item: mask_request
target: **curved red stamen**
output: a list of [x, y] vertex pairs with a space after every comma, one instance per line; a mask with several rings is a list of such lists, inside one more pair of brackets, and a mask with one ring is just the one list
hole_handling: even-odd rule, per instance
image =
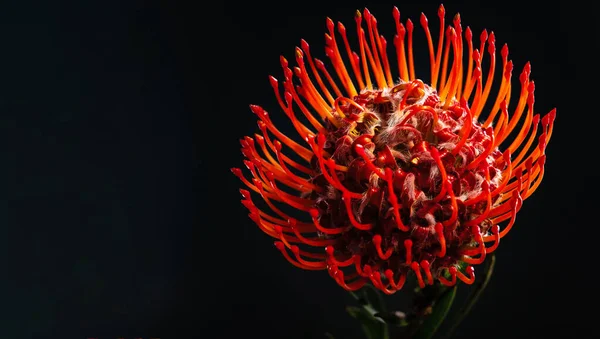
[[[361, 266], [361, 260], [360, 255], [354, 255], [353, 258], [355, 266], [355, 271], [356, 269], [357, 274], [363, 277], [367, 277], [370, 275], [368, 274], [367, 274]], [[366, 264], [365, 266], [367, 266]]]
[[436, 235], [440, 244], [440, 249], [436, 254], [438, 257], [443, 258], [446, 254], [446, 243], [444, 235], [444, 229], [442, 224], [441, 223], [437, 223], [434, 228], [436, 233]]
[[381, 274], [377, 273], [372, 275], [373, 279], [377, 281], [377, 285], [381, 291], [388, 295], [394, 294], [397, 290], [392, 287], [392, 289], [390, 289], [389, 290], [388, 285], [391, 285], [391, 281], [390, 283], [389, 280], [387, 284], [383, 283], [381, 276]]
[[492, 229], [492, 231], [494, 239], [494, 244], [491, 246], [486, 248], [486, 253], [489, 254], [495, 251], [498, 247], [500, 240], [500, 236], [499, 231], [500, 233], [500, 228], [498, 225], [494, 225]]
[[382, 260], [386, 260], [390, 258], [393, 253], [393, 249], [394, 248], [390, 247], [384, 253], [381, 246], [382, 240], [382, 239], [381, 235], [378, 234], [374, 235], [372, 240], [375, 246], [377, 252], [379, 256]]
[[453, 155], [457, 155], [465, 144], [469, 138], [472, 126], [473, 118], [470, 109], [469, 109], [465, 99], [461, 99], [461, 107], [465, 110], [466, 116], [465, 120], [466, 126], [461, 132], [461, 138], [454, 148], [451, 152]]
[[407, 238], [404, 242], [405, 249], [406, 253], [405, 255], [406, 259], [406, 264], [409, 265], [412, 263], [412, 248], [413, 244], [412, 240], [408, 239]]
[[482, 193], [481, 195], [486, 197], [486, 206], [485, 210], [481, 212], [481, 214], [476, 217], [475, 218], [464, 223], [464, 226], [471, 226], [480, 224], [483, 221], [487, 218], [491, 209], [492, 205], [491, 193], [490, 193], [489, 189], [489, 185], [486, 180], [482, 184]]
[[438, 151], [435, 147], [431, 146], [429, 150], [437, 166], [441, 176], [440, 191], [438, 195], [433, 199], [434, 202], [438, 202], [442, 200], [442, 199], [446, 197], [446, 190], [448, 186], [446, 183], [448, 179], [446, 171], [441, 159]]
[[394, 274], [392, 270], [388, 269], [385, 271], [385, 275], [394, 290], [401, 290], [405, 283], [406, 279], [406, 274], [400, 273], [399, 280], [396, 282], [394, 279]]
[[421, 268], [418, 262], [414, 261], [413, 261], [410, 266], [411, 268], [414, 272], [417, 278], [417, 281], [420, 288], [425, 288], [425, 283], [422, 277], [421, 270]]
[[494, 141], [493, 129], [490, 127], [486, 129], [487, 136], [488, 135], [489, 136], [488, 143], [485, 150], [479, 155], [469, 164], [466, 167], [466, 169], [471, 170], [477, 167], [480, 163], [485, 160], [490, 153], [491, 153], [495, 146]]
[[421, 263], [421, 267], [425, 273], [427, 280], [427, 282], [429, 285], [433, 285], [433, 277], [430, 269], [430, 265], [429, 261], [426, 260], [422, 260]]
[[454, 286], [456, 283], [457, 271], [456, 267], [450, 267], [448, 270], [449, 274], [451, 275], [451, 279], [450, 281], [445, 278], [444, 276], [440, 275], [438, 278], [438, 279], [443, 285], [448, 286]]
[[342, 199], [344, 202], [348, 216], [352, 225], [356, 228], [360, 230], [367, 231], [372, 229], [373, 225], [373, 224], [369, 223], [367, 224], [363, 224], [357, 221], [355, 216], [354, 215], [354, 211], [351, 205], [352, 203], [352, 199], [348, 193], [344, 193]]
[[291, 252], [295, 255], [296, 258], [300, 263], [309, 267], [312, 267], [316, 269], [322, 269], [326, 268], [326, 262], [324, 261], [315, 262], [313, 261], [308, 261], [302, 258], [300, 252], [299, 247], [293, 244], [290, 248]]
[[319, 231], [329, 235], [333, 235], [340, 234], [345, 231], [345, 228], [341, 227], [331, 228], [326, 228], [321, 225], [318, 219], [319, 219], [319, 213], [317, 209], [313, 208], [309, 210], [309, 213], [315, 226], [318, 230]]
[[446, 182], [446, 187], [447, 185], [446, 191], [449, 193], [451, 201], [452, 213], [450, 219], [447, 220], [442, 223], [444, 227], [448, 227], [450, 230], [454, 230], [457, 226], [456, 222], [458, 218], [458, 206], [456, 201], [456, 197], [450, 182]]
[[400, 214], [400, 206], [398, 202], [397, 197], [394, 191], [393, 180], [393, 174], [391, 168], [385, 168], [385, 175], [388, 186], [388, 192], [389, 196], [388, 199], [392, 206], [394, 216], [398, 229], [399, 229], [405, 232], [409, 230], [407, 226], [403, 224]]
[[468, 266], [465, 270], [467, 272], [468, 276], [468, 277], [464, 274], [461, 272], [457, 270], [457, 272], [456, 274], [458, 278], [466, 284], [469, 285], [473, 284], [475, 280], [474, 269], [472, 266]]
[[299, 240], [305, 244], [312, 246], [319, 247], [330, 245], [335, 243], [335, 240], [331, 239], [313, 238], [307, 238], [302, 235], [299, 231], [297, 225], [297, 221], [294, 219], [289, 218], [291, 219], [288, 220], [289, 227], [291, 230]]
[[[466, 256], [463, 257], [463, 261], [468, 264], [475, 265], [481, 264], [485, 261], [486, 255], [486, 249], [483, 238], [482, 234], [481, 234], [479, 226], [475, 225], [471, 225], [471, 232], [477, 243], [477, 251], [480, 256], [477, 258], [473, 258]], [[466, 254], [462, 250], [461, 253]]]
[[359, 156], [364, 160], [367, 167], [381, 178], [385, 178], [385, 175], [380, 168], [376, 167], [373, 163], [368, 157], [366, 153], [363, 145], [359, 144], [354, 144], [354, 149]]
[[331, 260], [336, 266], [341, 267], [346, 267], [351, 265], [355, 263], [355, 258], [353, 257], [349, 257], [348, 259], [340, 261], [335, 256], [335, 250], [333, 246], [329, 245], [330, 246], [326, 246], [325, 250], [328, 256], [329, 260]]
[[284, 243], [280, 241], [277, 241], [274, 243], [278, 250], [284, 255], [285, 259], [293, 265], [302, 269], [309, 270], [322, 270], [326, 268], [327, 267], [318, 267], [308, 266], [301, 263], [293, 259], [289, 254]]

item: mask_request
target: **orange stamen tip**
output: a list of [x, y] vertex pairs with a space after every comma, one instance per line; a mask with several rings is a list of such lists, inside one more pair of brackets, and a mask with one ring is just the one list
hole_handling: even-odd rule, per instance
[[250, 199], [251, 195], [250, 197], [250, 193], [249, 191], [244, 189], [240, 189], [239, 191], [243, 198], [248, 199]]
[[289, 63], [288, 63], [287, 59], [283, 56], [280, 56], [280, 63], [283, 68], [287, 68]]
[[334, 25], [334, 23], [332, 19], [328, 17], [326, 19], [326, 24], [329, 31], [333, 31]]
[[239, 177], [240, 176], [242, 176], [242, 172], [240, 168], [232, 168], [230, 169], [233, 174]]
[[480, 37], [480, 41], [483, 42], [487, 41], [488, 37], [488, 33], [486, 29], [484, 29], [481, 34]]
[[420, 22], [423, 27], [426, 27], [428, 24], [428, 20], [425, 14], [423, 13], [421, 13], [420, 18]]
[[309, 51], [309, 45], [306, 40], [302, 39], [301, 40], [301, 46], [302, 50], [306, 52], [308, 49]]
[[501, 51], [501, 55], [503, 58], [507, 58], [509, 53], [508, 45], [505, 43], [502, 48]]
[[[556, 108], [554, 108], [542, 118], [542, 124], [545, 125], [549, 125], [553, 123], [556, 117]], [[538, 117], [539, 119], [539, 116]]]
[[272, 87], [277, 88], [278, 86], [278, 80], [274, 77], [270, 75], [269, 78], [270, 83]]
[[285, 246], [283, 242], [279, 241], [275, 241], [274, 244], [277, 249], [281, 251], [284, 251], [285, 250]]
[[465, 38], [469, 41], [473, 40], [472, 39], [472, 31], [469, 26], [467, 26], [465, 32]]

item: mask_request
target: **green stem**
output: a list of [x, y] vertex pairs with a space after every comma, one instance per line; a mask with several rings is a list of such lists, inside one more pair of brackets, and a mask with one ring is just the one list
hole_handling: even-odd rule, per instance
[[417, 330], [412, 337], [419, 339], [431, 339], [439, 329], [447, 316], [454, 301], [456, 293], [457, 287], [448, 288], [444, 287], [442, 293], [437, 297], [432, 305], [433, 307], [432, 313], [425, 318], [424, 322], [420, 324]]
[[[448, 315], [455, 298], [457, 286], [449, 288], [440, 284], [436, 284], [422, 289], [414, 290], [412, 318], [398, 318], [391, 313], [387, 312], [384, 299], [380, 291], [370, 285], [366, 285], [364, 289], [356, 293], [351, 292], [352, 296], [358, 301], [361, 307], [348, 306], [347, 310], [349, 314], [360, 322], [364, 332], [369, 339], [388, 339], [392, 328], [402, 328], [399, 338], [407, 338], [430, 339], [435, 335]], [[478, 281], [468, 297], [466, 302], [452, 322], [449, 330], [445, 332], [444, 339], [449, 339], [474, 306], [490, 281], [495, 264], [495, 257], [492, 253], [488, 258], [483, 273], [483, 279]]]
[[492, 275], [495, 263], [495, 257], [493, 253], [489, 258], [484, 273], [484, 278], [471, 293], [467, 299], [467, 303], [459, 312], [457, 318], [452, 321], [452, 326], [446, 333], [445, 339], [449, 339], [453, 334], [460, 324], [468, 314], [484, 291], [490, 280]]

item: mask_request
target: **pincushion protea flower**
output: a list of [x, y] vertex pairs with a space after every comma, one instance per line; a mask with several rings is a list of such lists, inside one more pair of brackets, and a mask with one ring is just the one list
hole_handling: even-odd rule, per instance
[[[482, 263], [514, 225], [517, 212], [540, 184], [544, 173], [545, 149], [552, 134], [555, 109], [542, 117], [534, 113], [534, 83], [530, 78], [531, 64], [526, 64], [519, 77], [520, 89], [513, 92], [511, 77], [513, 69], [506, 44], [500, 50], [501, 73], [497, 69], [496, 35], [483, 30], [478, 45], [474, 45], [470, 27], [463, 31], [459, 14], [445, 30], [445, 10], [442, 4], [438, 11], [440, 25], [439, 38], [435, 47], [426, 16], [421, 14], [420, 22], [425, 32], [429, 51], [430, 84], [416, 78], [413, 51], [413, 24], [410, 19], [403, 25], [398, 8], [392, 9], [397, 31], [393, 41], [397, 57], [388, 56], [388, 43], [378, 30], [376, 18], [366, 9], [355, 17], [359, 48], [353, 51], [348, 41], [346, 27], [328, 18], [325, 53], [333, 66], [329, 71], [322, 61], [312, 57], [308, 44], [303, 40], [295, 52], [297, 66], [292, 68], [285, 58], [281, 56], [284, 78], [282, 86], [274, 77], [270, 77], [277, 101], [305, 143], [298, 143], [278, 129], [264, 109], [253, 104], [249, 107], [259, 117], [258, 125], [262, 133], [241, 140], [244, 162], [253, 178], [247, 179], [239, 168], [231, 169], [249, 189], [241, 189], [243, 205], [248, 208], [250, 218], [266, 233], [276, 239], [275, 245], [292, 265], [309, 270], [327, 270], [339, 285], [348, 290], [358, 290], [368, 281], [388, 295], [402, 289], [408, 275], [413, 273], [422, 288], [436, 282], [452, 287], [459, 280], [471, 285], [475, 279], [473, 266]], [[284, 211], [283, 205], [302, 211], [306, 218], [294, 218]], [[262, 210], [253, 202], [250, 191], [257, 193], [265, 202]], [[491, 94], [493, 80], [499, 78], [499, 92]], [[398, 64], [399, 80], [392, 75], [392, 63]], [[296, 153], [298, 161], [286, 155], [284, 150]], [[483, 63], [488, 63], [487, 72], [482, 71]]]

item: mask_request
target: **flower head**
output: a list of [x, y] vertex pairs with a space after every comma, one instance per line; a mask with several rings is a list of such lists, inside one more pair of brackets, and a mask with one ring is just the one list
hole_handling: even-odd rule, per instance
[[[355, 16], [358, 45], [354, 51], [348, 43], [346, 26], [328, 19], [325, 53], [333, 66], [328, 69], [323, 62], [312, 57], [309, 45], [303, 40], [295, 52], [297, 66], [292, 68], [285, 58], [281, 56], [284, 78], [282, 83], [270, 76], [277, 101], [305, 143], [300, 143], [280, 131], [263, 108], [252, 104], [251, 109], [259, 118], [258, 125], [262, 133], [241, 140], [242, 150], [251, 178], [247, 178], [239, 168], [231, 169], [248, 188], [240, 191], [251, 219], [266, 233], [276, 239], [275, 245], [292, 265], [309, 270], [327, 270], [339, 285], [348, 290], [360, 289], [367, 281], [389, 295], [402, 288], [409, 274], [414, 275], [421, 287], [438, 281], [451, 287], [459, 280], [471, 285], [475, 279], [473, 266], [482, 263], [514, 225], [517, 212], [540, 184], [544, 173], [545, 149], [552, 134], [555, 109], [541, 118], [534, 111], [534, 83], [530, 78], [531, 65], [527, 62], [513, 91], [512, 65], [506, 44], [501, 49], [498, 63], [495, 35], [484, 30], [475, 45], [470, 27], [463, 30], [459, 14], [445, 30], [445, 9], [441, 5], [438, 12], [440, 24], [439, 37], [435, 45], [425, 15], [421, 14], [420, 23], [426, 33], [430, 63], [429, 85], [416, 77], [413, 52], [413, 22], [401, 23], [399, 9], [393, 10], [397, 33], [391, 47], [378, 31], [376, 18], [366, 9]], [[261, 207], [254, 203], [250, 190], [262, 198]], [[399, 78], [393, 76], [394, 63], [399, 71]], [[493, 82], [499, 90], [492, 94]], [[289, 208], [302, 212], [296, 216]], [[387, 50], [394, 48], [395, 58]]]

